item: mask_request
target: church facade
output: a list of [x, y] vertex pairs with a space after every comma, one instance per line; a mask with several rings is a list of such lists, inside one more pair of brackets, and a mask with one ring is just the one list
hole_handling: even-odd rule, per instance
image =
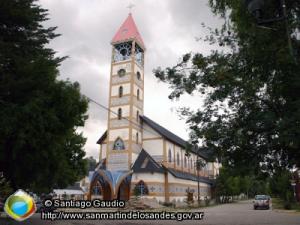
[[[144, 64], [146, 48], [131, 14], [127, 18], [114, 36], [112, 42], [112, 53], [110, 77], [108, 122], [106, 131], [100, 138], [97, 143], [100, 147], [100, 162], [93, 175], [90, 187], [89, 198], [101, 197], [106, 200], [116, 199], [129, 200], [131, 196], [138, 195], [148, 198], [154, 198], [158, 201], [164, 202], [185, 201], [188, 192], [196, 200], [199, 188], [201, 199], [211, 198], [215, 177], [218, 173], [218, 163], [208, 162], [208, 156], [200, 147], [193, 146], [187, 155], [186, 149], [187, 142], [173, 133], [144, 115]], [[197, 170], [195, 165], [201, 158], [206, 164], [201, 170]]]

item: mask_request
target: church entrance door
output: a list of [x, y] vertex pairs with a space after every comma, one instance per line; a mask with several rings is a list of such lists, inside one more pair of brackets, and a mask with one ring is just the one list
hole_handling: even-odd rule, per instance
[[119, 187], [117, 199], [120, 200], [128, 201], [130, 197], [130, 184], [127, 183], [123, 181]]

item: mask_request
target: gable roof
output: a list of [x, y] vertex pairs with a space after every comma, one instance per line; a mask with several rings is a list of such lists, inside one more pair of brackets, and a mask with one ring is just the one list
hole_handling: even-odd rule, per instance
[[[172, 142], [175, 143], [185, 149], [188, 143], [188, 142], [178, 136], [160, 125], [155, 122], [149, 118], [143, 115], [140, 115], [140, 119], [148, 125], [154, 130], [167, 139]], [[191, 150], [194, 154], [198, 155], [203, 158], [207, 160], [210, 158], [210, 153], [208, 149], [203, 147], [201, 148], [197, 146], [193, 146]], [[107, 136], [107, 132], [106, 130], [102, 136], [101, 136], [97, 142], [97, 144], [101, 144], [106, 138]]]
[[106, 139], [107, 135], [107, 130], [106, 130], [96, 143], [99, 144], [100, 144]]
[[[165, 128], [158, 124], [152, 120], [145, 116], [141, 115], [140, 117], [142, 121], [149, 125], [149, 126], [161, 135], [170, 141], [177, 144], [183, 148], [186, 148], [188, 142], [178, 136]], [[200, 148], [196, 146], [192, 146], [194, 147], [190, 150], [194, 153], [197, 154], [205, 159], [208, 159], [209, 157], [206, 152], [204, 152], [205, 149], [204, 148]]]
[[180, 171], [170, 168], [166, 168], [167, 170], [168, 171], [175, 177], [182, 179], [186, 179], [194, 181], [198, 181], [198, 178], [200, 182], [206, 183], [212, 185], [214, 185], [215, 181], [216, 180], [212, 180], [206, 177], [199, 176], [199, 179], [197, 175], [192, 174], [185, 172]]
[[142, 38], [140, 34], [134, 21], [131, 13], [130, 12], [127, 18], [121, 26], [115, 35], [112, 40], [112, 44], [125, 41], [127, 40], [134, 39], [138, 41], [142, 48], [145, 48], [145, 46]]
[[[137, 158], [132, 168], [133, 172], [150, 172], [163, 173], [164, 171], [164, 170], [161, 165], [156, 162], [144, 149], [142, 149]], [[146, 159], [147, 160], [148, 160], [145, 165], [143, 165]]]
[[[133, 172], [136, 173], [147, 173], [152, 172], [159, 173], [163, 173], [166, 171], [173, 175], [175, 177], [181, 179], [194, 181], [198, 181], [209, 184], [210, 185], [214, 185], [215, 181], [205, 177], [199, 176], [199, 177], [193, 174], [176, 170], [172, 168], [168, 168], [156, 162], [153, 158], [148, 152], [143, 149], [142, 149], [132, 168]], [[148, 160], [144, 166], [145, 160]]]

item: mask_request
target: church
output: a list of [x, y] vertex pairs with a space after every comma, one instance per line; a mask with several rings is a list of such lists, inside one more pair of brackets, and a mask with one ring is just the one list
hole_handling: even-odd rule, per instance
[[[194, 145], [187, 155], [187, 142], [170, 131], [144, 115], [144, 63], [146, 48], [142, 38], [130, 13], [113, 38], [111, 43], [112, 47], [109, 94], [107, 129], [97, 142], [100, 147], [100, 162], [93, 174], [89, 190], [89, 199], [100, 198], [107, 200], [117, 199], [122, 200], [128, 200], [135, 195], [155, 199], [160, 202], [182, 202], [186, 200], [188, 192], [196, 201], [199, 189], [200, 199], [208, 199], [212, 197], [214, 185], [214, 179], [218, 173], [218, 163], [208, 161], [208, 156], [204, 149]], [[200, 160], [205, 163], [198, 171], [196, 168], [196, 163]]]

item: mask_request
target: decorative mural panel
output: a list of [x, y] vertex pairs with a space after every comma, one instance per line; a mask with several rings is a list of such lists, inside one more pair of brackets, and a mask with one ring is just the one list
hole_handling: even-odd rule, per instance
[[[194, 193], [195, 193], [196, 195], [198, 190], [196, 186], [191, 187], [191, 186], [184, 185], [170, 184], [169, 187], [169, 191], [170, 193], [179, 194], [186, 193], [186, 192], [188, 189]], [[207, 187], [200, 187], [200, 195], [203, 196], [208, 196], [209, 194], [209, 188]]]
[[163, 193], [165, 192], [164, 187], [164, 185], [162, 184], [150, 184], [149, 186], [148, 184], [149, 192], [150, 193]]
[[124, 171], [128, 170], [128, 155], [126, 152], [125, 154], [119, 153], [109, 154], [108, 166], [107, 169], [113, 171]]
[[[149, 192], [149, 194], [153, 193], [157, 193], [164, 194], [165, 192], [164, 188], [164, 184], [148, 184], [145, 180], [145, 184], [147, 185]], [[136, 185], [131, 185], [131, 191], [133, 191], [135, 186]]]

